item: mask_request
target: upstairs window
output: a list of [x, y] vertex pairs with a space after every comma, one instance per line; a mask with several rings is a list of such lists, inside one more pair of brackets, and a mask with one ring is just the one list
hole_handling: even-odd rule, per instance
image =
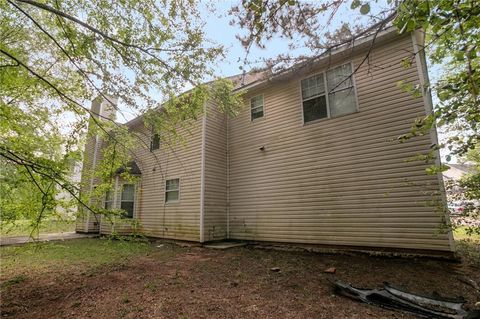
[[134, 185], [132, 184], [124, 184], [123, 186], [121, 198], [121, 206], [120, 208], [125, 211], [124, 217], [127, 218], [133, 218], [134, 211], [135, 189]]
[[105, 209], [110, 210], [113, 208], [113, 193], [110, 189], [109, 192], [108, 190], [105, 196], [104, 205], [104, 207]]
[[165, 196], [165, 201], [166, 203], [171, 202], [175, 202], [179, 200], [179, 180], [178, 178], [176, 179], [171, 179], [166, 181]]
[[357, 109], [355, 91], [352, 78], [352, 64], [348, 63], [340, 66], [328, 71], [327, 72], [328, 95], [330, 112], [330, 116], [333, 117], [356, 112]]
[[355, 91], [352, 76], [353, 71], [351, 63], [347, 63], [323, 73], [315, 75], [301, 81], [304, 123], [324, 118], [330, 118], [355, 112], [357, 109]]
[[324, 73], [302, 80], [301, 83], [302, 91], [303, 109], [304, 123], [309, 122], [314, 120], [328, 117], [328, 111], [325, 93], [325, 86]]
[[152, 136], [150, 146], [150, 151], [156, 150], [159, 149], [160, 145], [160, 138], [159, 134], [155, 134], [153, 135]]
[[251, 98], [250, 102], [251, 110], [251, 119], [252, 121], [258, 118], [262, 118], [264, 115], [264, 106], [263, 95], [259, 95], [252, 98]]

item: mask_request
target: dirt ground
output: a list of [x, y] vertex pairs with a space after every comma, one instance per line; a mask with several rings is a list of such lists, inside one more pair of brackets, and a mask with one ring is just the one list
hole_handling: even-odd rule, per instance
[[[222, 251], [196, 247], [179, 247], [175, 245], [155, 243], [151, 253], [118, 264], [88, 269], [48, 272], [4, 288], [1, 297], [2, 318], [247, 318], [414, 318], [414, 316], [359, 303], [333, 294], [331, 281], [336, 278], [359, 287], [380, 287], [384, 281], [416, 293], [429, 294], [436, 290], [440, 295], [453, 297], [461, 295], [468, 299], [470, 308], [480, 297], [480, 293], [464, 281], [468, 278], [480, 282], [480, 265], [464, 264], [440, 260], [375, 257], [363, 255], [331, 255], [303, 252], [291, 252], [245, 248], [238, 248]], [[336, 275], [328, 274], [323, 271], [330, 267], [336, 267]], [[271, 271], [273, 267], [281, 268], [279, 272]]]

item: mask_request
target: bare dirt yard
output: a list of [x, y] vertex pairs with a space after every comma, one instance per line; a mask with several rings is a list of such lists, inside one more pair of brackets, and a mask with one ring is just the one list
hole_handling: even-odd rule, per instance
[[[480, 299], [480, 294], [467, 280], [480, 281], [480, 265], [475, 262], [454, 262], [419, 258], [415, 259], [376, 257], [358, 254], [343, 255], [267, 250], [244, 247], [221, 251], [197, 247], [184, 247], [162, 242], [149, 243], [121, 242], [102, 239], [83, 239], [60, 243], [50, 243], [34, 247], [2, 247], [1, 296], [1, 313], [4, 318], [251, 318], [415, 318], [410, 314], [387, 310], [353, 301], [333, 293], [331, 281], [336, 278], [359, 287], [381, 287], [385, 281], [415, 293], [431, 295], [434, 290], [443, 296], [465, 296], [470, 307]], [[336, 267], [336, 274], [323, 273], [328, 267]], [[272, 267], [278, 267], [280, 271], [271, 271]]]

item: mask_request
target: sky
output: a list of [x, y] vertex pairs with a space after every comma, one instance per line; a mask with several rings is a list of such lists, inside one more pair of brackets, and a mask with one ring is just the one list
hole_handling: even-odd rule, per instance
[[[218, 76], [229, 76], [243, 72], [238, 67], [243, 66], [243, 62], [245, 55], [245, 51], [240, 42], [235, 36], [244, 32], [237, 26], [228, 24], [233, 17], [228, 16], [228, 12], [231, 7], [239, 3], [240, 1], [227, 0], [223, 1], [214, 1], [212, 5], [215, 6], [216, 12], [212, 14], [206, 10], [201, 10], [206, 23], [206, 33], [212, 40], [225, 46], [227, 50], [227, 58], [220, 62], [217, 70]], [[268, 41], [267, 45], [265, 49], [261, 49], [255, 46], [251, 48], [250, 59], [271, 58], [290, 51], [287, 41], [275, 36], [272, 40]], [[341, 6], [331, 23], [330, 30], [337, 28], [344, 22], [350, 22], [364, 19], [357, 11], [353, 13], [350, 7], [350, 0], [346, 4]], [[372, 12], [381, 7], [386, 5], [384, 0], [378, 0], [378, 4], [372, 5]], [[300, 54], [308, 54], [309, 50], [301, 49], [294, 52]]]
[[[226, 56], [224, 59], [216, 61], [215, 69], [215, 76], [220, 77], [226, 77], [242, 73], [241, 66], [248, 72], [253, 67], [262, 67], [261, 63], [245, 65], [244, 60], [247, 53], [235, 35], [246, 33], [238, 25], [229, 25], [233, 17], [228, 14], [231, 7], [239, 4], [241, 0], [212, 0], [207, 2], [207, 0], [201, 0], [199, 10], [201, 15], [201, 19], [206, 23], [204, 28], [207, 40], [225, 47]], [[251, 49], [249, 56], [249, 61], [260, 60], [266, 58], [273, 58], [283, 53], [311, 55], [312, 53], [306, 49], [299, 49], [292, 52], [288, 45], [288, 41], [279, 37], [274, 37], [266, 43], [266, 49], [261, 49], [254, 45]], [[356, 21], [363, 21], [366, 19], [357, 11], [350, 10], [350, 0], [346, 4], [342, 5], [332, 20], [330, 26], [325, 30], [334, 30], [340, 26], [345, 22], [353, 23]], [[120, 109], [122, 109], [122, 117], [117, 119], [121, 122], [125, 122], [135, 117], [137, 115], [131, 110], [123, 108], [120, 103]], [[377, 0], [371, 4], [371, 12], [373, 13], [386, 6], [386, 0]], [[191, 89], [187, 83], [185, 90]], [[210, 81], [212, 78], [206, 78], [205, 81]], [[214, 8], [213, 12], [207, 8]]]
[[[241, 1], [226, 0], [222, 1], [212, 1], [208, 3], [216, 9], [212, 12], [204, 7], [201, 10], [202, 19], [206, 22], [205, 29], [207, 37], [214, 42], [223, 45], [226, 49], [226, 57], [222, 60], [217, 62], [215, 69], [215, 75], [219, 77], [226, 77], [241, 73], [240, 67], [244, 67], [248, 71], [250, 66], [244, 64], [245, 50], [235, 35], [245, 32], [235, 25], [229, 25], [232, 18], [228, 13], [229, 9], [233, 6], [238, 4]], [[289, 52], [288, 41], [275, 36], [272, 40], [268, 41], [265, 49], [261, 49], [255, 46], [251, 50], [249, 56], [250, 60], [255, 60], [263, 58], [272, 58], [283, 53]], [[351, 2], [347, 2], [347, 4], [342, 6], [336, 14], [329, 28], [332, 30], [339, 27], [345, 22], [353, 23], [365, 21], [365, 18], [357, 11], [352, 11], [349, 7]], [[371, 12], [374, 13], [387, 5], [385, 0], [371, 1]], [[429, 68], [429, 74], [431, 79], [437, 79], [442, 72], [441, 66], [434, 66]], [[135, 114], [126, 109], [122, 123], [135, 117]], [[294, 52], [298, 54], [312, 54], [307, 49], [301, 49]], [[261, 67], [261, 63], [254, 66]], [[433, 96], [435, 104], [436, 97]], [[447, 154], [442, 154], [443, 158]]]

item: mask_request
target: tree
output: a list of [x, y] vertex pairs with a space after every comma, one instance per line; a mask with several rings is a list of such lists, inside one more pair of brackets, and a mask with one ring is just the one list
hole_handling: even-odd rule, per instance
[[447, 188], [452, 190], [453, 198], [454, 201], [462, 203], [461, 209], [458, 216], [456, 226], [466, 225], [466, 233], [470, 235], [475, 234], [480, 235], [480, 145], [477, 145], [475, 148], [468, 151], [465, 157], [466, 162], [469, 167], [469, 172], [458, 181], [449, 181], [446, 185]]
[[[425, 50], [431, 63], [443, 65], [445, 72], [437, 83], [425, 83], [425, 87], [416, 87], [400, 84], [405, 89], [415, 94], [432, 91], [438, 99], [433, 112], [413, 123], [411, 131], [399, 137], [399, 142], [420, 135], [428, 134], [435, 126], [448, 132], [445, 142], [439, 145], [434, 145], [428, 154], [420, 154], [419, 159], [433, 163], [437, 149], [448, 149], [447, 162], [454, 156], [460, 158], [480, 145], [480, 100], [479, 95], [480, 73], [478, 69], [480, 65], [480, 2], [476, 0], [446, 0], [432, 1], [418, 0], [388, 1], [382, 5], [380, 1], [370, 1], [356, 0], [351, 1], [333, 0], [321, 2], [306, 2], [295, 0], [272, 1], [266, 0], [244, 0], [241, 5], [235, 6], [230, 10], [237, 16], [233, 21], [247, 32], [238, 38], [245, 48], [247, 57], [252, 46], [265, 47], [265, 42], [277, 35], [289, 42], [290, 49], [307, 48], [311, 55], [283, 55], [264, 61], [269, 69], [274, 73], [292, 65], [310, 60], [343, 44], [351, 43], [367, 34], [375, 34], [388, 25], [394, 25], [400, 33], [411, 32], [420, 28], [425, 32], [426, 38]], [[353, 24], [344, 23], [333, 30], [328, 30], [338, 12], [346, 12]], [[478, 194], [479, 183], [463, 183], [468, 194]], [[437, 166], [433, 164], [427, 173], [435, 173], [445, 170], [447, 166]], [[472, 176], [467, 180], [471, 181], [479, 176]], [[356, 11], [360, 13], [354, 20]]]
[[[63, 1], [7, 0], [0, 2], [0, 157], [6, 168], [2, 173], [2, 199], [8, 198], [13, 188], [23, 188], [19, 193], [32, 193], [34, 189], [43, 196], [35, 196], [32, 211], [37, 211], [36, 220], [40, 220], [47, 208], [54, 204], [53, 188], [61, 188], [69, 192], [87, 209], [94, 210], [79, 194], [78, 186], [68, 180], [69, 163], [80, 156], [88, 122], [95, 127], [94, 131], [110, 142], [106, 153], [127, 154], [122, 156], [105, 157], [105, 161], [112, 161], [98, 166], [97, 176], [104, 177], [111, 171], [126, 164], [133, 145], [139, 146], [139, 136], [112, 120], [99, 118], [85, 106], [96, 95], [110, 101], [109, 96], [118, 96], [124, 108], [116, 110], [123, 116], [125, 111], [146, 112], [154, 116], [158, 111], [159, 105], [168, 101], [168, 111], [156, 116], [169, 116], [162, 129], [174, 130], [177, 120], [196, 116], [208, 97], [216, 98], [228, 111], [238, 100], [224, 93], [232, 86], [228, 81], [219, 81], [212, 85], [200, 85], [208, 77], [213, 77], [213, 63], [223, 55], [223, 48], [208, 41], [204, 34], [197, 3], [189, 1], [133, 1], [69, 0]], [[21, 215], [20, 202], [12, 205], [16, 199], [1, 201], [1, 218], [15, 219]], [[190, 92], [178, 98], [177, 94], [190, 87]], [[157, 125], [151, 129], [160, 129]]]

